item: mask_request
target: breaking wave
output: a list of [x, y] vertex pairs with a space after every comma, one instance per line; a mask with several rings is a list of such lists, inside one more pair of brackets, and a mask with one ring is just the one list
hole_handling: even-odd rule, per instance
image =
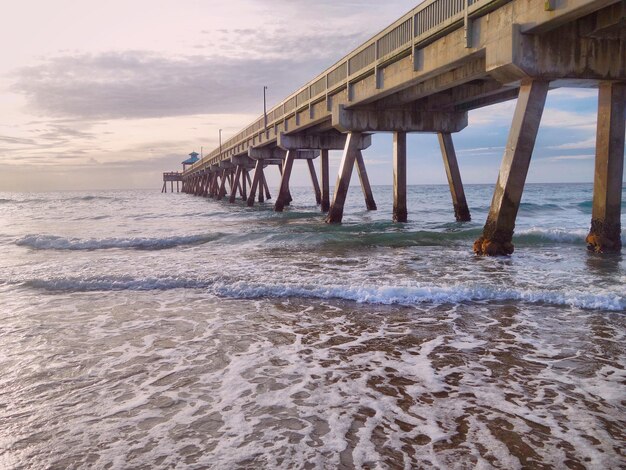
[[48, 235], [29, 235], [16, 240], [15, 244], [19, 246], [23, 246], [38, 250], [70, 250], [74, 251], [83, 250], [115, 249], [159, 250], [188, 245], [197, 245], [214, 241], [221, 237], [221, 234], [205, 235], [179, 236], [156, 238], [145, 238], [141, 237], [131, 238], [118, 238], [88, 239], [70, 238]]
[[466, 284], [452, 285], [417, 284], [412, 286], [366, 285], [349, 285], [327, 286], [316, 284], [286, 283], [257, 283], [246, 281], [233, 281], [221, 279], [194, 279], [175, 277], [151, 278], [135, 278], [130, 276], [110, 277], [39, 279], [30, 280], [20, 283], [24, 286], [49, 291], [82, 292], [105, 291], [139, 291], [189, 289], [206, 289], [215, 296], [236, 299], [291, 298], [336, 299], [368, 304], [411, 306], [421, 304], [454, 304], [467, 302], [494, 301], [512, 301], [614, 311], [626, 311], [626, 297], [617, 293], [608, 291], [592, 292], [569, 290], [554, 291], [529, 288], [501, 288], [479, 284], [475, 285]]
[[255, 284], [244, 282], [216, 284], [211, 288], [215, 294], [227, 297], [244, 298], [309, 297], [323, 299], [341, 299], [364, 303], [391, 305], [395, 304], [408, 306], [425, 303], [442, 304], [478, 301], [518, 301], [577, 307], [587, 309], [601, 309], [619, 311], [626, 309], [626, 298], [613, 293], [596, 294], [577, 291], [554, 291], [510, 288], [506, 289], [479, 285], [475, 286], [461, 285], [448, 286], [422, 285], [400, 287], [392, 286], [345, 286], [329, 287], [310, 285]]

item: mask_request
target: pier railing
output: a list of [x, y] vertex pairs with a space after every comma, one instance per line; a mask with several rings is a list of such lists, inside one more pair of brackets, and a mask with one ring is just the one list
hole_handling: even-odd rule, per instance
[[182, 181], [183, 172], [164, 172], [163, 175], [163, 180], [166, 181]]
[[267, 112], [267, 129], [265, 125], [265, 116], [261, 116], [250, 125], [222, 144], [222, 151], [215, 149], [192, 166], [188, 171], [211, 164], [216, 164], [225, 158], [230, 157], [229, 150], [254, 137], [259, 135], [298, 112], [324, 100], [329, 96], [344, 90], [353, 82], [376, 73], [379, 67], [384, 67], [411, 54], [417, 49], [424, 46], [455, 29], [465, 27], [469, 36], [469, 21], [510, 0], [427, 0], [422, 3], [358, 48], [292, 94]]

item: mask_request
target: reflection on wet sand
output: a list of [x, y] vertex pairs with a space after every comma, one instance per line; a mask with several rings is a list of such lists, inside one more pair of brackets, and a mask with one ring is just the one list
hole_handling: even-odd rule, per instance
[[306, 299], [257, 300], [253, 311], [241, 309], [244, 301], [209, 298], [198, 293], [188, 295], [184, 306], [177, 302], [178, 293], [160, 293], [158, 301], [149, 294], [116, 294], [117, 308], [110, 308], [113, 297], [71, 294], [77, 310], [70, 316], [61, 301], [56, 307], [22, 316], [3, 336], [3, 350], [9, 360], [2, 381], [3, 413], [0, 417], [0, 464], [7, 466], [41, 467], [102, 466], [116, 461], [138, 468], [166, 467], [179, 464], [213, 468], [615, 468], [624, 463], [621, 446], [624, 441], [624, 315], [546, 305], [500, 302], [398, 308]]

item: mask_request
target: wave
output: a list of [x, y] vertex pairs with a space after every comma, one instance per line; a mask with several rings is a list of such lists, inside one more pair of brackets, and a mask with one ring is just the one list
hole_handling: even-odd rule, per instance
[[[88, 239], [70, 238], [51, 235], [28, 235], [14, 241], [15, 245], [41, 250], [91, 251], [109, 249], [160, 250], [190, 245], [199, 245], [220, 240], [239, 245], [252, 242], [257, 245], [261, 242], [269, 246], [293, 244], [311, 246], [323, 246], [337, 248], [389, 247], [396, 248], [419, 246], [457, 246], [470, 244], [482, 234], [482, 228], [474, 228], [463, 230], [445, 231], [365, 232], [357, 232], [350, 230], [326, 229], [323, 225], [320, 230], [314, 231], [285, 230], [277, 231], [260, 230], [248, 233], [228, 234], [221, 233], [155, 238], [140, 237], [120, 238], [92, 238]], [[513, 243], [518, 246], [527, 246], [553, 244], [573, 244], [584, 245], [587, 229], [570, 230], [553, 228], [549, 229], [533, 227], [515, 232]], [[625, 244], [626, 239], [622, 237]]]
[[[370, 246], [389, 247], [432, 246], [454, 246], [470, 244], [482, 234], [483, 228], [471, 228], [471, 229], [447, 231], [429, 231], [425, 230], [400, 232], [364, 232], [358, 233], [348, 230], [308, 232], [298, 233], [296, 238], [293, 232], [278, 233], [269, 235], [266, 240], [271, 243], [284, 243], [297, 242], [298, 244], [355, 247], [365, 247]], [[514, 245], [526, 246], [552, 244], [584, 244], [589, 230], [583, 229], [568, 229], [531, 227], [532, 228], [516, 231], [513, 240]]]
[[122, 198], [110, 196], [104, 196], [88, 195], [86, 196], [56, 197], [54, 198], [34, 197], [23, 199], [12, 199], [0, 198], [0, 204], [29, 204], [52, 203], [59, 203], [83, 201], [115, 201], [126, 200]]
[[178, 246], [193, 245], [198, 245], [214, 241], [220, 238], [222, 234], [179, 236], [156, 238], [117, 238], [89, 239], [67, 238], [49, 235], [29, 235], [16, 240], [15, 244], [19, 246], [23, 246], [38, 250], [69, 250], [73, 251], [84, 250], [90, 251], [104, 249], [112, 249], [116, 248], [125, 249], [148, 250], [159, 250], [173, 248]]
[[516, 301], [576, 307], [586, 309], [600, 309], [616, 311], [626, 310], [626, 298], [612, 293], [600, 294], [575, 291], [547, 291], [509, 288], [505, 289], [483, 286], [464, 286], [460, 285], [448, 286], [425, 285], [400, 287], [390, 286], [349, 286], [335, 287], [283, 285], [252, 284], [244, 282], [213, 285], [213, 292], [222, 296], [239, 298], [286, 297], [309, 297], [323, 299], [341, 299], [364, 303], [390, 305], [396, 304], [408, 306], [425, 303], [442, 304], [454, 304], [475, 301]]
[[117, 200], [120, 198], [109, 196], [104, 196], [88, 195], [86, 196], [80, 196], [68, 198], [68, 200], [79, 201], [83, 201], [102, 200]]
[[76, 292], [80, 292], [133, 291], [148, 291], [163, 290], [186, 289], [199, 289], [211, 287], [212, 282], [199, 280], [176, 278], [149, 278], [139, 279], [126, 276], [119, 277], [95, 277], [82, 279], [72, 278], [65, 278], [44, 280], [36, 279], [23, 282], [22, 285], [27, 287], [49, 291]]
[[532, 228], [521, 230], [514, 235], [513, 243], [531, 244], [535, 243], [556, 242], [561, 243], [584, 244], [588, 231], [584, 229], [570, 230], [554, 228], [546, 229], [535, 227]]
[[48, 291], [81, 292], [104, 291], [141, 291], [187, 289], [207, 289], [208, 293], [220, 297], [236, 299], [291, 298], [334, 299], [367, 304], [412, 306], [422, 304], [455, 304], [471, 302], [498, 301], [517, 301], [529, 303], [613, 311], [626, 311], [626, 297], [610, 291], [598, 292], [586, 292], [579, 290], [563, 290], [555, 291], [526, 288], [501, 288], [483, 285], [434, 285], [418, 284], [410, 286], [390, 286], [360, 285], [326, 286], [315, 284], [281, 283], [257, 283], [245, 281], [230, 281], [222, 279], [192, 279], [176, 277], [150, 278], [134, 278], [130, 276], [110, 277], [40, 279], [30, 280], [19, 283], [24, 286]]
[[520, 203], [520, 211], [524, 212], [533, 213], [545, 211], [565, 210], [565, 208], [557, 204], [549, 203], [542, 204], [534, 203]]
[[[575, 229], [569, 230], [553, 228], [549, 229], [545, 229], [534, 227], [533, 228], [522, 230], [516, 233], [513, 240], [514, 244], [518, 243], [523, 244], [542, 244], [549, 242], [576, 244], [585, 244], [585, 240], [588, 234], [588, 229]], [[626, 244], [626, 238], [622, 232], [622, 242]]]

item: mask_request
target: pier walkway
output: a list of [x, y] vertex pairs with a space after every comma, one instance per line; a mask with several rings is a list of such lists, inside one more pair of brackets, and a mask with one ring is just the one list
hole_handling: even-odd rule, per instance
[[[275, 107], [183, 172], [183, 192], [233, 201], [241, 196], [250, 206], [271, 196], [264, 172], [268, 165], [277, 165], [282, 175], [275, 202], [275, 211], [281, 211], [291, 200], [289, 182], [295, 160], [305, 160], [311, 175], [316, 197], [329, 223], [340, 223], [352, 171], [356, 164], [367, 209], [376, 210], [362, 153], [370, 145], [372, 132], [393, 132], [394, 221], [407, 221], [406, 186], [407, 132], [437, 132], [457, 220], [464, 221], [471, 219], [454, 150], [452, 135], [468, 126], [467, 111], [517, 98], [516, 108], [484, 232], [474, 245], [475, 253], [490, 255], [512, 254], [515, 222], [548, 89], [564, 86], [594, 87], [599, 90], [598, 124], [592, 222], [587, 242], [591, 250], [614, 253], [621, 250], [620, 226], [626, 103], [626, 0], [427, 0], [286, 98]], [[328, 150], [344, 150], [332, 200], [330, 196]], [[320, 158], [321, 185], [312, 160]]]

